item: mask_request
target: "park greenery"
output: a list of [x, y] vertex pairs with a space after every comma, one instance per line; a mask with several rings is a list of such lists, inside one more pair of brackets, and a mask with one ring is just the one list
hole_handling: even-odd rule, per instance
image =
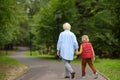
[[120, 58], [120, 45], [120, 34], [120, 9], [120, 1], [118, 0], [0, 0], [0, 49], [11, 49], [15, 46], [28, 46], [33, 50], [39, 50], [40, 53], [55, 53], [56, 51], [56, 45], [58, 37], [60, 32], [63, 31], [62, 26], [63, 23], [68, 22], [72, 25], [72, 27], [71, 31], [74, 32], [80, 45], [81, 41], [80, 37], [84, 34], [90, 35], [89, 36], [91, 41], [94, 47], [96, 54], [100, 57], [116, 58]]
[[[11, 73], [12, 75], [8, 74], [7, 70], [8, 71], [13, 70], [13, 69], [17, 71], [22, 71], [21, 68], [26, 69], [25, 65], [19, 62], [4, 55], [3, 50], [14, 49], [14, 47], [19, 46], [25, 46], [30, 47], [31, 50], [34, 50], [38, 52], [32, 52], [32, 55], [37, 57], [51, 59], [55, 59], [56, 47], [58, 37], [60, 32], [63, 31], [62, 26], [63, 23], [68, 22], [70, 23], [72, 27], [71, 31], [74, 32], [77, 38], [79, 45], [81, 42], [81, 35], [86, 34], [90, 37], [90, 41], [92, 42], [96, 54], [99, 58], [96, 59], [95, 65], [99, 71], [112, 80], [119, 80], [119, 76], [120, 70], [119, 71], [120, 46], [120, 14], [120, 0], [0, 0], [0, 80], [3, 80], [10, 76], [17, 74], [17, 72], [13, 73]], [[76, 60], [72, 63], [78, 64], [80, 60]], [[45, 55], [43, 54], [47, 54], [47, 56]], [[48, 55], [51, 54], [53, 55]], [[108, 59], [111, 58], [113, 59]]]

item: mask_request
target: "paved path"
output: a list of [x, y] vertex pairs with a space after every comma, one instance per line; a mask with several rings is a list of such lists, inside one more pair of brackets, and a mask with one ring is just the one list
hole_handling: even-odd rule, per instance
[[[64, 67], [62, 62], [57, 62], [49, 60], [44, 59], [36, 58], [25, 56], [24, 57], [24, 52], [26, 51], [18, 51], [14, 53], [11, 57], [16, 59], [20, 61], [25, 63], [26, 64], [30, 67], [29, 71], [28, 71], [23, 75], [16, 79], [17, 80], [71, 80], [69, 79], [64, 79]], [[76, 74], [75, 79], [73, 80], [93, 80], [95, 79], [93, 79], [91, 70], [88, 68], [86, 70], [87, 76], [88, 77], [84, 79], [80, 79], [81, 71], [80, 65], [72, 65], [75, 70]], [[108, 79], [105, 79], [102, 75], [101, 77], [100, 73], [97, 79], [94, 80], [107, 80]]]

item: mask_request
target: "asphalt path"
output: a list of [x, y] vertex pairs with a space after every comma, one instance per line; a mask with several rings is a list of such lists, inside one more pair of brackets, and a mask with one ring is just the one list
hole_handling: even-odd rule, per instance
[[[29, 66], [30, 69], [22, 75], [20, 76], [16, 79], [14, 80], [70, 80], [72, 79], [64, 79], [64, 64], [61, 62], [60, 62], [49, 60], [37, 58], [30, 56], [31, 57], [27, 56], [24, 55], [25, 51], [23, 50], [24, 51], [19, 51], [13, 52], [15, 53], [11, 55], [11, 57], [16, 59], [19, 60], [19, 61], [24, 63], [28, 66]], [[80, 64], [76, 65], [72, 65], [72, 66], [74, 69], [76, 73], [75, 78], [73, 80], [107, 80], [103, 75], [99, 74], [97, 79], [94, 79], [93, 76], [93, 75], [89, 67], [87, 67], [86, 72], [86, 77], [87, 78], [83, 79], [80, 78], [81, 74], [81, 68]]]

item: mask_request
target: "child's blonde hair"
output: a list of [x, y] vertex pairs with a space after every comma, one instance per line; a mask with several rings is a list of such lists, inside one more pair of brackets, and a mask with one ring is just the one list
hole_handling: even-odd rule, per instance
[[82, 42], [87, 41], [89, 41], [89, 39], [88, 35], [83, 35], [82, 38]]

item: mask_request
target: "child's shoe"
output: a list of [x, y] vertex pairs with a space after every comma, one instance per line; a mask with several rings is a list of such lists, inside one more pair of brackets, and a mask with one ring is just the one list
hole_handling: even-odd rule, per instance
[[82, 77], [79, 77], [83, 79], [87, 77], [85, 76], [81, 76]]
[[97, 79], [98, 77], [98, 73], [96, 73], [98, 72], [94, 73], [94, 79]]

